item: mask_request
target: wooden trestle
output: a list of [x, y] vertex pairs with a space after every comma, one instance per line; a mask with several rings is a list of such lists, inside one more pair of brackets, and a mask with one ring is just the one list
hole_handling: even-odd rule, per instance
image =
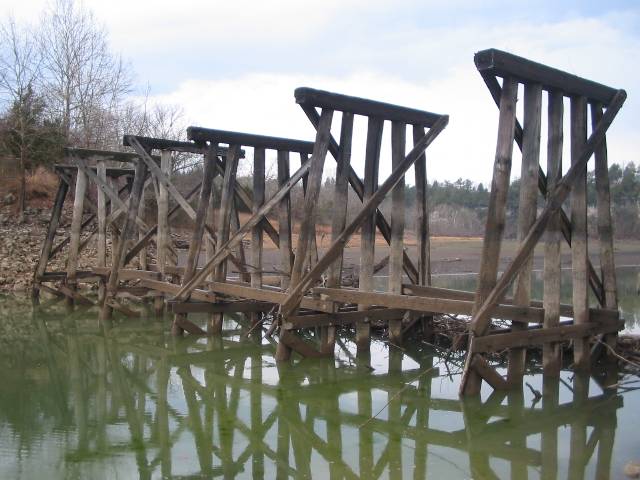
[[[70, 303], [95, 303], [76, 289], [79, 282], [99, 282], [101, 318], [107, 321], [114, 309], [131, 317], [139, 314], [122, 300], [153, 296], [158, 314], [168, 303], [174, 316], [172, 333], [221, 334], [223, 313], [246, 312], [260, 332], [267, 313], [274, 319], [268, 335], [280, 329], [276, 360], [286, 361], [294, 351], [305, 357], [333, 355], [338, 326], [355, 325], [358, 352], [369, 352], [371, 322], [387, 324], [390, 343], [401, 345], [404, 334], [422, 319], [437, 313], [471, 315], [469, 345], [461, 393], [478, 394], [482, 378], [497, 390], [521, 385], [526, 347], [543, 344], [544, 371], [557, 376], [561, 365], [559, 342], [570, 339], [574, 341], [574, 366], [587, 369], [589, 362], [589, 337], [599, 335], [611, 344], [621, 326], [617, 307], [605, 134], [625, 100], [626, 93], [494, 49], [476, 53], [476, 65], [500, 110], [495, 163], [477, 294], [431, 287], [429, 216], [425, 151], [447, 125], [449, 116], [308, 88], [297, 88], [294, 97], [317, 132], [314, 142], [195, 127], [188, 128], [186, 142], [126, 135], [123, 142], [133, 153], [67, 149], [69, 165], [56, 166], [60, 184], [35, 278], [34, 297], [42, 290], [67, 298]], [[518, 233], [520, 249], [501, 277], [497, 277], [514, 140], [522, 151]], [[321, 250], [316, 243], [316, 212], [327, 153], [337, 162], [330, 247]], [[586, 182], [587, 161], [595, 156], [601, 273], [590, 263], [587, 251]], [[176, 152], [203, 156], [202, 183], [188, 193], [181, 193], [170, 177]], [[405, 175], [413, 165], [415, 173], [417, 259], [411, 259], [405, 247]], [[357, 289], [342, 286], [343, 250], [355, 232], [359, 231], [361, 255]], [[560, 246], [563, 236], [572, 249], [573, 305], [560, 304]], [[531, 300], [532, 251], [545, 232], [544, 301]], [[180, 258], [170, 235], [171, 220], [181, 210], [194, 222], [186, 258]], [[367, 129], [363, 179], [352, 168], [351, 150], [355, 116], [366, 117]], [[377, 230], [389, 245], [387, 291], [374, 291], [375, 240]], [[71, 234], [53, 246], [64, 200], [76, 180]], [[571, 167], [562, 176], [563, 98], [570, 98]], [[279, 250], [276, 285], [265, 281], [264, 233]], [[379, 171], [384, 123], [391, 125], [391, 174], [380, 183]], [[269, 198], [265, 196], [266, 151], [276, 151], [278, 190]], [[547, 170], [539, 165], [543, 91], [548, 93]], [[509, 348], [509, 366], [506, 379], [490, 366], [484, 354]], [[78, 254], [97, 236], [97, 256], [92, 270], [78, 271]], [[157, 224], [147, 225], [141, 200], [150, 185], [157, 202]], [[291, 191], [301, 183], [304, 193], [303, 216], [298, 225], [292, 217]], [[252, 162], [253, 184], [249, 189], [235, 180], [240, 161]], [[47, 271], [48, 261], [63, 251], [68, 252], [66, 272]], [[350, 186], [363, 205], [351, 221], [346, 217]], [[193, 311], [211, 314], [206, 331], [187, 318]], [[524, 119], [521, 125], [516, 117], [516, 104], [520, 83], [524, 91]], [[391, 197], [392, 215], [388, 219], [379, 208], [386, 196]], [[300, 330], [316, 327], [315, 344], [299, 335]], [[340, 138], [331, 135], [335, 113], [340, 112]], [[492, 328], [492, 319], [511, 320], [511, 328]], [[215, 176], [221, 176], [221, 194], [212, 195]], [[591, 108], [591, 134], [587, 139], [587, 107]], [[299, 158], [300, 167], [291, 172], [291, 154]], [[589, 288], [599, 304], [589, 309]], [[107, 258], [107, 232], [111, 233], [111, 256]], [[97, 206], [90, 199], [91, 186], [97, 191]], [[124, 280], [137, 280], [136, 287], [123, 287]], [[250, 212], [249, 219], [241, 223], [239, 212]], [[413, 147], [406, 152], [408, 127]], [[513, 283], [512, 299], [504, 297]], [[539, 193], [545, 206], [538, 212]], [[128, 267], [139, 256], [138, 268]], [[207, 261], [199, 265], [203, 248]], [[112, 161], [127, 167], [110, 168]], [[569, 211], [562, 204], [570, 197]], [[574, 319], [560, 323], [560, 316]], [[148, 249], [155, 242], [155, 255]]]

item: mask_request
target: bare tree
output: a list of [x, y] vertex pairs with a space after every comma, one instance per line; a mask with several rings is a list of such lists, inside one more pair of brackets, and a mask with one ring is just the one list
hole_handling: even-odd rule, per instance
[[30, 146], [33, 140], [30, 132], [39, 108], [35, 87], [39, 74], [41, 58], [36, 44], [31, 33], [28, 29], [18, 27], [13, 18], [9, 18], [6, 22], [0, 25], [0, 93], [4, 107], [8, 113], [3, 124], [7, 131], [2, 136], [5, 151], [17, 153], [20, 177], [17, 207], [17, 212], [22, 222], [26, 205], [26, 187], [25, 174]]
[[43, 56], [42, 70], [47, 102], [53, 116], [61, 119], [65, 136], [69, 142], [81, 146], [96, 148], [104, 147], [112, 131], [112, 125], [118, 109], [126, 94], [130, 92], [132, 82], [130, 70], [119, 55], [114, 55], [109, 48], [107, 31], [97, 23], [91, 12], [78, 5], [72, 0], [56, 0], [43, 16], [39, 32], [39, 40]]

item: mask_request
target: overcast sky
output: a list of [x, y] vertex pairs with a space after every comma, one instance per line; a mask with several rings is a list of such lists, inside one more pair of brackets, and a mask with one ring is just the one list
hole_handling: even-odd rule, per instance
[[[545, 1], [526, 2], [486, 1], [439, 1], [325, 0], [321, 2], [293, 1], [88, 0], [83, 2], [107, 28], [114, 51], [121, 52], [134, 68], [139, 86], [149, 84], [153, 100], [182, 106], [187, 124], [313, 140], [314, 130], [293, 98], [293, 90], [301, 85], [375, 99], [450, 115], [450, 124], [428, 151], [428, 177], [438, 180], [464, 178], [489, 183], [495, 149], [497, 110], [473, 63], [473, 53], [493, 46], [628, 91], [629, 98], [609, 134], [610, 161], [639, 163], [640, 78], [637, 58], [640, 53], [640, 1]], [[36, 20], [47, 0], [0, 0], [0, 14], [11, 12], [20, 20]], [[354, 164], [361, 173], [364, 136], [361, 128], [354, 140]], [[389, 171], [389, 158], [384, 156], [381, 178]], [[520, 163], [516, 158], [513, 175], [518, 176]]]

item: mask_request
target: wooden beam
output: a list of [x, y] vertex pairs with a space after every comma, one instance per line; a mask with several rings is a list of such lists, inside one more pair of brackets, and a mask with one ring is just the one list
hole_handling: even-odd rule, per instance
[[[84, 202], [88, 181], [87, 176], [82, 170], [78, 170], [76, 177], [76, 184], [75, 189], [72, 220], [70, 230], [70, 242], [67, 260], [67, 270], [66, 283], [72, 291], [76, 289], [76, 273], [79, 253], [82, 219], [84, 211]], [[74, 296], [69, 296], [69, 300], [74, 300]]]
[[502, 77], [510, 76], [518, 79], [524, 83], [539, 83], [547, 90], [563, 92], [566, 96], [584, 96], [590, 99], [599, 101], [606, 105], [611, 103], [617, 93], [616, 89], [532, 61], [497, 49], [490, 49], [475, 53], [474, 60], [478, 70]]
[[[290, 282], [291, 266], [293, 262], [292, 244], [291, 205], [290, 195], [288, 191], [278, 203], [278, 208], [277, 212], [278, 218], [280, 245], [279, 244], [281, 278], [280, 285], [282, 289], [286, 289]], [[290, 179], [290, 160], [288, 151], [278, 150], [277, 155], [277, 178], [279, 187], [282, 188]]]
[[315, 108], [327, 108], [344, 112], [412, 124], [417, 124], [426, 127], [433, 127], [442, 116], [438, 114], [406, 107], [399, 106], [377, 101], [319, 90], [306, 87], [296, 88], [294, 95], [297, 103]]
[[[428, 184], [426, 162], [426, 156], [424, 153], [416, 160], [415, 167], [416, 213], [416, 228], [418, 260], [418, 284], [424, 286], [431, 286], [430, 238], [430, 229], [429, 227], [430, 215], [427, 190]], [[413, 125], [413, 139], [414, 145], [425, 135], [425, 128], [418, 125]]]
[[331, 313], [291, 316], [286, 319], [283, 324], [283, 328], [290, 330], [304, 328], [311, 328], [319, 326], [340, 326], [354, 324], [366, 317], [370, 321], [386, 321], [394, 319], [401, 319], [405, 311], [402, 309], [379, 308], [365, 311], [337, 312]]
[[200, 143], [207, 141], [214, 143], [236, 144], [240, 146], [247, 146], [293, 152], [311, 153], [313, 150], [313, 142], [304, 141], [292, 139], [228, 131], [191, 126], [187, 128], [187, 135], [188, 139]]

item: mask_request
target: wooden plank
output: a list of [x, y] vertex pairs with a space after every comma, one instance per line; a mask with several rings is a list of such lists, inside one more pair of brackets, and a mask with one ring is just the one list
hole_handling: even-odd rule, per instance
[[[604, 306], [609, 309], [618, 309], [618, 302], [613, 240], [610, 186], [608, 172], [608, 164], [606, 140], [603, 140], [599, 147], [595, 149], [595, 174], [597, 201], [597, 220], [600, 251], [600, 261], [602, 276]], [[595, 128], [602, 118], [602, 105], [594, 102], [591, 106], [591, 116], [592, 128]], [[617, 340], [617, 332], [605, 336], [604, 341], [611, 347], [615, 347]]]
[[[535, 221], [537, 210], [538, 176], [540, 153], [541, 116], [542, 98], [542, 88], [540, 84], [525, 84], [524, 89], [524, 106], [523, 143], [518, 220], [518, 240], [522, 242]], [[531, 278], [533, 266], [533, 256], [530, 256], [523, 266], [515, 281], [514, 294], [514, 305], [529, 306], [531, 299]], [[513, 386], [521, 387], [525, 368], [526, 354], [526, 349], [513, 348], [509, 350], [507, 380]], [[511, 328], [515, 331], [525, 328], [524, 326], [516, 323]]]
[[[352, 167], [349, 167], [349, 182], [359, 199], [364, 202], [363, 198], [364, 194], [364, 184]], [[381, 234], [387, 243], [390, 244], [390, 225], [383, 214], [378, 210], [376, 216], [376, 224]], [[405, 272], [412, 282], [417, 283], [418, 277], [418, 273], [416, 268], [406, 252], [404, 253], [404, 264]], [[319, 115], [314, 107], [310, 105], [301, 104], [301, 107], [309, 119], [312, 124], [317, 129], [319, 121]], [[329, 152], [337, 159], [338, 155], [339, 146], [333, 137], [330, 137]]]
[[[280, 252], [281, 288], [286, 289], [289, 285], [293, 253], [292, 252], [291, 212], [290, 196], [287, 192], [280, 201], [278, 205], [278, 215], [280, 246], [279, 247]], [[277, 153], [277, 178], [279, 187], [282, 188], [290, 179], [289, 151], [279, 150]]]
[[[428, 188], [426, 161], [426, 155], [422, 154], [416, 161], [415, 166], [416, 214], [416, 228], [418, 263], [418, 284], [424, 286], [431, 286], [430, 242], [430, 235], [429, 222], [430, 212], [428, 203], [427, 186]], [[425, 129], [419, 125], [413, 125], [413, 139], [414, 145], [425, 135]]]
[[[163, 281], [155, 280], [148, 278], [142, 278], [139, 285], [144, 286], [156, 291], [175, 295], [180, 290], [180, 286]], [[216, 302], [216, 297], [214, 294], [207, 291], [197, 289], [192, 292], [191, 299], [197, 301], [212, 302]]]
[[248, 146], [269, 149], [303, 153], [311, 153], [313, 150], [313, 142], [277, 137], [221, 130], [191, 126], [187, 128], [187, 135], [188, 139], [199, 143], [207, 141], [216, 143], [237, 144], [243, 146]]
[[62, 211], [69, 186], [64, 180], [59, 179], [58, 187], [51, 212], [51, 216], [47, 230], [47, 234], [43, 243], [42, 248], [34, 276], [34, 284], [32, 294], [33, 299], [38, 297], [39, 279], [45, 273], [48, 262], [50, 258], [54, 240], [59, 224]]
[[[105, 193], [101, 189], [97, 188], [97, 206], [98, 210], [97, 215], [98, 220], [97, 233], [97, 252], [96, 265], [99, 267], [106, 267], [106, 216], [107, 218], [106, 209], [107, 205]], [[101, 159], [97, 164], [97, 175], [105, 184], [107, 180], [106, 171], [106, 163]]]
[[[159, 280], [162, 278], [160, 272], [139, 270], [137, 269], [126, 269], [122, 268], [124, 269], [120, 269], [118, 275], [121, 280], [131, 280], [146, 279]], [[110, 275], [111, 268], [107, 267], [94, 267], [93, 272], [97, 274], [102, 276], [106, 276]]]
[[515, 331], [508, 333], [503, 333], [476, 338], [473, 343], [473, 352], [493, 352], [515, 347], [526, 347], [543, 344], [551, 342], [559, 342], [607, 332], [613, 332], [624, 328], [624, 321], [613, 321], [611, 322], [591, 322], [584, 324], [562, 325], [563, 326]]
[[[365, 306], [384, 306], [390, 308], [397, 308], [427, 313], [445, 313], [459, 315], [471, 315], [474, 305], [473, 301], [456, 300], [428, 297], [420, 297], [377, 292], [365, 292], [358, 290], [344, 288], [340, 289], [333, 289], [321, 287], [316, 287], [312, 290], [316, 294], [324, 295], [333, 301], [345, 303], [354, 303]], [[533, 323], [542, 323], [544, 311], [540, 308], [499, 304], [491, 312], [492, 318], [511, 320], [516, 322]]]
[[[545, 255], [543, 271], [543, 302], [545, 311], [544, 328], [553, 328], [559, 326], [560, 321], [561, 279], [561, 228], [559, 215], [555, 214], [550, 220], [548, 225], [545, 243]], [[548, 192], [552, 192], [562, 177], [563, 129], [563, 95], [558, 92], [550, 92], [548, 98], [548, 133], [547, 156], [547, 184]], [[562, 349], [559, 343], [544, 343], [543, 348], [543, 370], [546, 376], [558, 377], [562, 366]]]
[[406, 172], [419, 156], [433, 141], [446, 126], [448, 122], [448, 117], [444, 116], [435, 124], [423, 138], [411, 151], [405, 158], [403, 162], [397, 167], [377, 190], [355, 218], [345, 229], [338, 239], [334, 241], [323, 257], [314, 268], [310, 270], [290, 292], [288, 300], [282, 305], [280, 313], [284, 316], [288, 315], [297, 308], [299, 301], [312, 284], [318, 280], [322, 274], [331, 264], [344, 248], [352, 234], [360, 227], [367, 216], [377, 209], [384, 198]]
[[397, 319], [401, 319], [406, 310], [398, 309], [381, 308], [364, 311], [340, 312], [295, 316], [291, 316], [286, 319], [283, 324], [283, 329], [289, 329], [312, 328], [318, 326], [340, 326], [353, 324], [366, 317], [370, 321], [374, 320], [379, 321]]
[[170, 302], [169, 306], [172, 312], [177, 313], [236, 313], [259, 312], [266, 312], [272, 309], [274, 304], [270, 302], [262, 302], [251, 300], [240, 300], [242, 301], [220, 302], [215, 303], [203, 302]]
[[229, 240], [226, 244], [220, 246], [215, 255], [203, 268], [179, 293], [180, 300], [185, 300], [188, 296], [190, 291], [203, 281], [206, 276], [223, 260], [232, 253], [232, 248], [255, 226], [259, 223], [262, 218], [274, 208], [291, 189], [302, 177], [309, 170], [310, 163], [301, 166], [285, 185], [279, 188], [277, 192], [260, 208], [258, 212], [251, 217]]
[[[332, 231], [331, 239], [333, 242], [344, 229], [346, 224], [348, 205], [348, 172], [351, 160], [351, 148], [353, 132], [353, 114], [346, 112], [342, 115], [340, 139], [337, 162], [333, 204]], [[341, 283], [343, 262], [343, 251], [329, 269], [327, 284], [328, 287], [340, 287]]]
[[296, 89], [294, 93], [297, 103], [315, 108], [327, 108], [344, 112], [406, 123], [421, 125], [425, 127], [432, 127], [442, 116], [434, 113], [372, 100], [303, 87]]
[[[161, 182], [156, 179], [158, 196], [157, 201], [157, 223], [155, 228], [156, 232], [156, 261], [161, 280], [165, 280], [165, 271], [168, 261], [168, 250], [170, 242], [169, 209], [169, 195], [166, 186]], [[170, 179], [171, 174], [172, 154], [170, 150], [162, 150], [160, 154], [160, 171]], [[164, 305], [164, 301], [161, 297], [157, 297], [155, 303], [155, 310], [157, 314], [161, 314]], [[150, 240], [151, 236], [148, 231], [146, 235]]]
[[73, 213], [70, 230], [70, 241], [67, 259], [67, 272], [66, 283], [72, 291], [77, 283], [76, 274], [78, 260], [82, 220], [84, 209], [84, 202], [88, 181], [87, 177], [83, 171], [79, 169], [76, 176], [76, 183], [74, 196]]
[[[369, 202], [378, 188], [380, 153], [384, 122], [378, 118], [370, 117], [368, 123], [365, 156], [364, 182], [362, 198], [363, 203]], [[361, 228], [361, 251], [359, 275], [359, 287], [361, 291], [369, 292], [373, 290], [373, 268], [375, 260], [376, 217], [379, 213], [375, 210], [364, 217]], [[368, 352], [370, 347], [370, 323], [366, 318], [356, 323], [356, 343], [359, 350]], [[360, 305], [359, 310], [366, 310], [366, 306]], [[334, 244], [340, 237], [332, 238]], [[343, 227], [341, 234], [345, 231]]]
[[[265, 202], [265, 148], [256, 148], [254, 151], [253, 186], [252, 213], [257, 214], [260, 208]], [[251, 229], [251, 286], [254, 288], [260, 288], [262, 284], [263, 240], [263, 229], [257, 226]]]
[[[587, 164], [580, 164], [580, 154], [586, 142], [587, 134], [587, 108], [586, 97], [573, 97], [571, 101], [571, 166], [580, 165], [575, 178], [571, 195], [572, 251], [572, 280], [574, 315], [575, 324], [585, 324], [589, 322], [588, 273], [587, 216], [587, 183], [586, 178]], [[590, 350], [588, 338], [574, 340], [574, 367], [580, 369], [588, 369], [590, 357]]]
[[[267, 288], [259, 289], [252, 288], [247, 284], [228, 281], [224, 283], [220, 282], [208, 282], [207, 286], [211, 291], [239, 298], [270, 302], [276, 304], [281, 304], [288, 296], [280, 290], [266, 289]], [[324, 312], [334, 312], [334, 307], [332, 302], [306, 297], [304, 297], [301, 303], [302, 308]]]
[[[391, 222], [391, 246], [389, 258], [389, 280], [388, 291], [392, 294], [401, 294], [402, 290], [403, 259], [404, 247], [405, 201], [404, 180], [404, 175], [391, 191], [392, 213]], [[392, 122], [391, 143], [392, 170], [397, 168], [405, 158], [406, 138], [406, 124], [398, 121]], [[397, 345], [402, 345], [402, 319], [391, 319], [389, 323], [389, 341]]]

